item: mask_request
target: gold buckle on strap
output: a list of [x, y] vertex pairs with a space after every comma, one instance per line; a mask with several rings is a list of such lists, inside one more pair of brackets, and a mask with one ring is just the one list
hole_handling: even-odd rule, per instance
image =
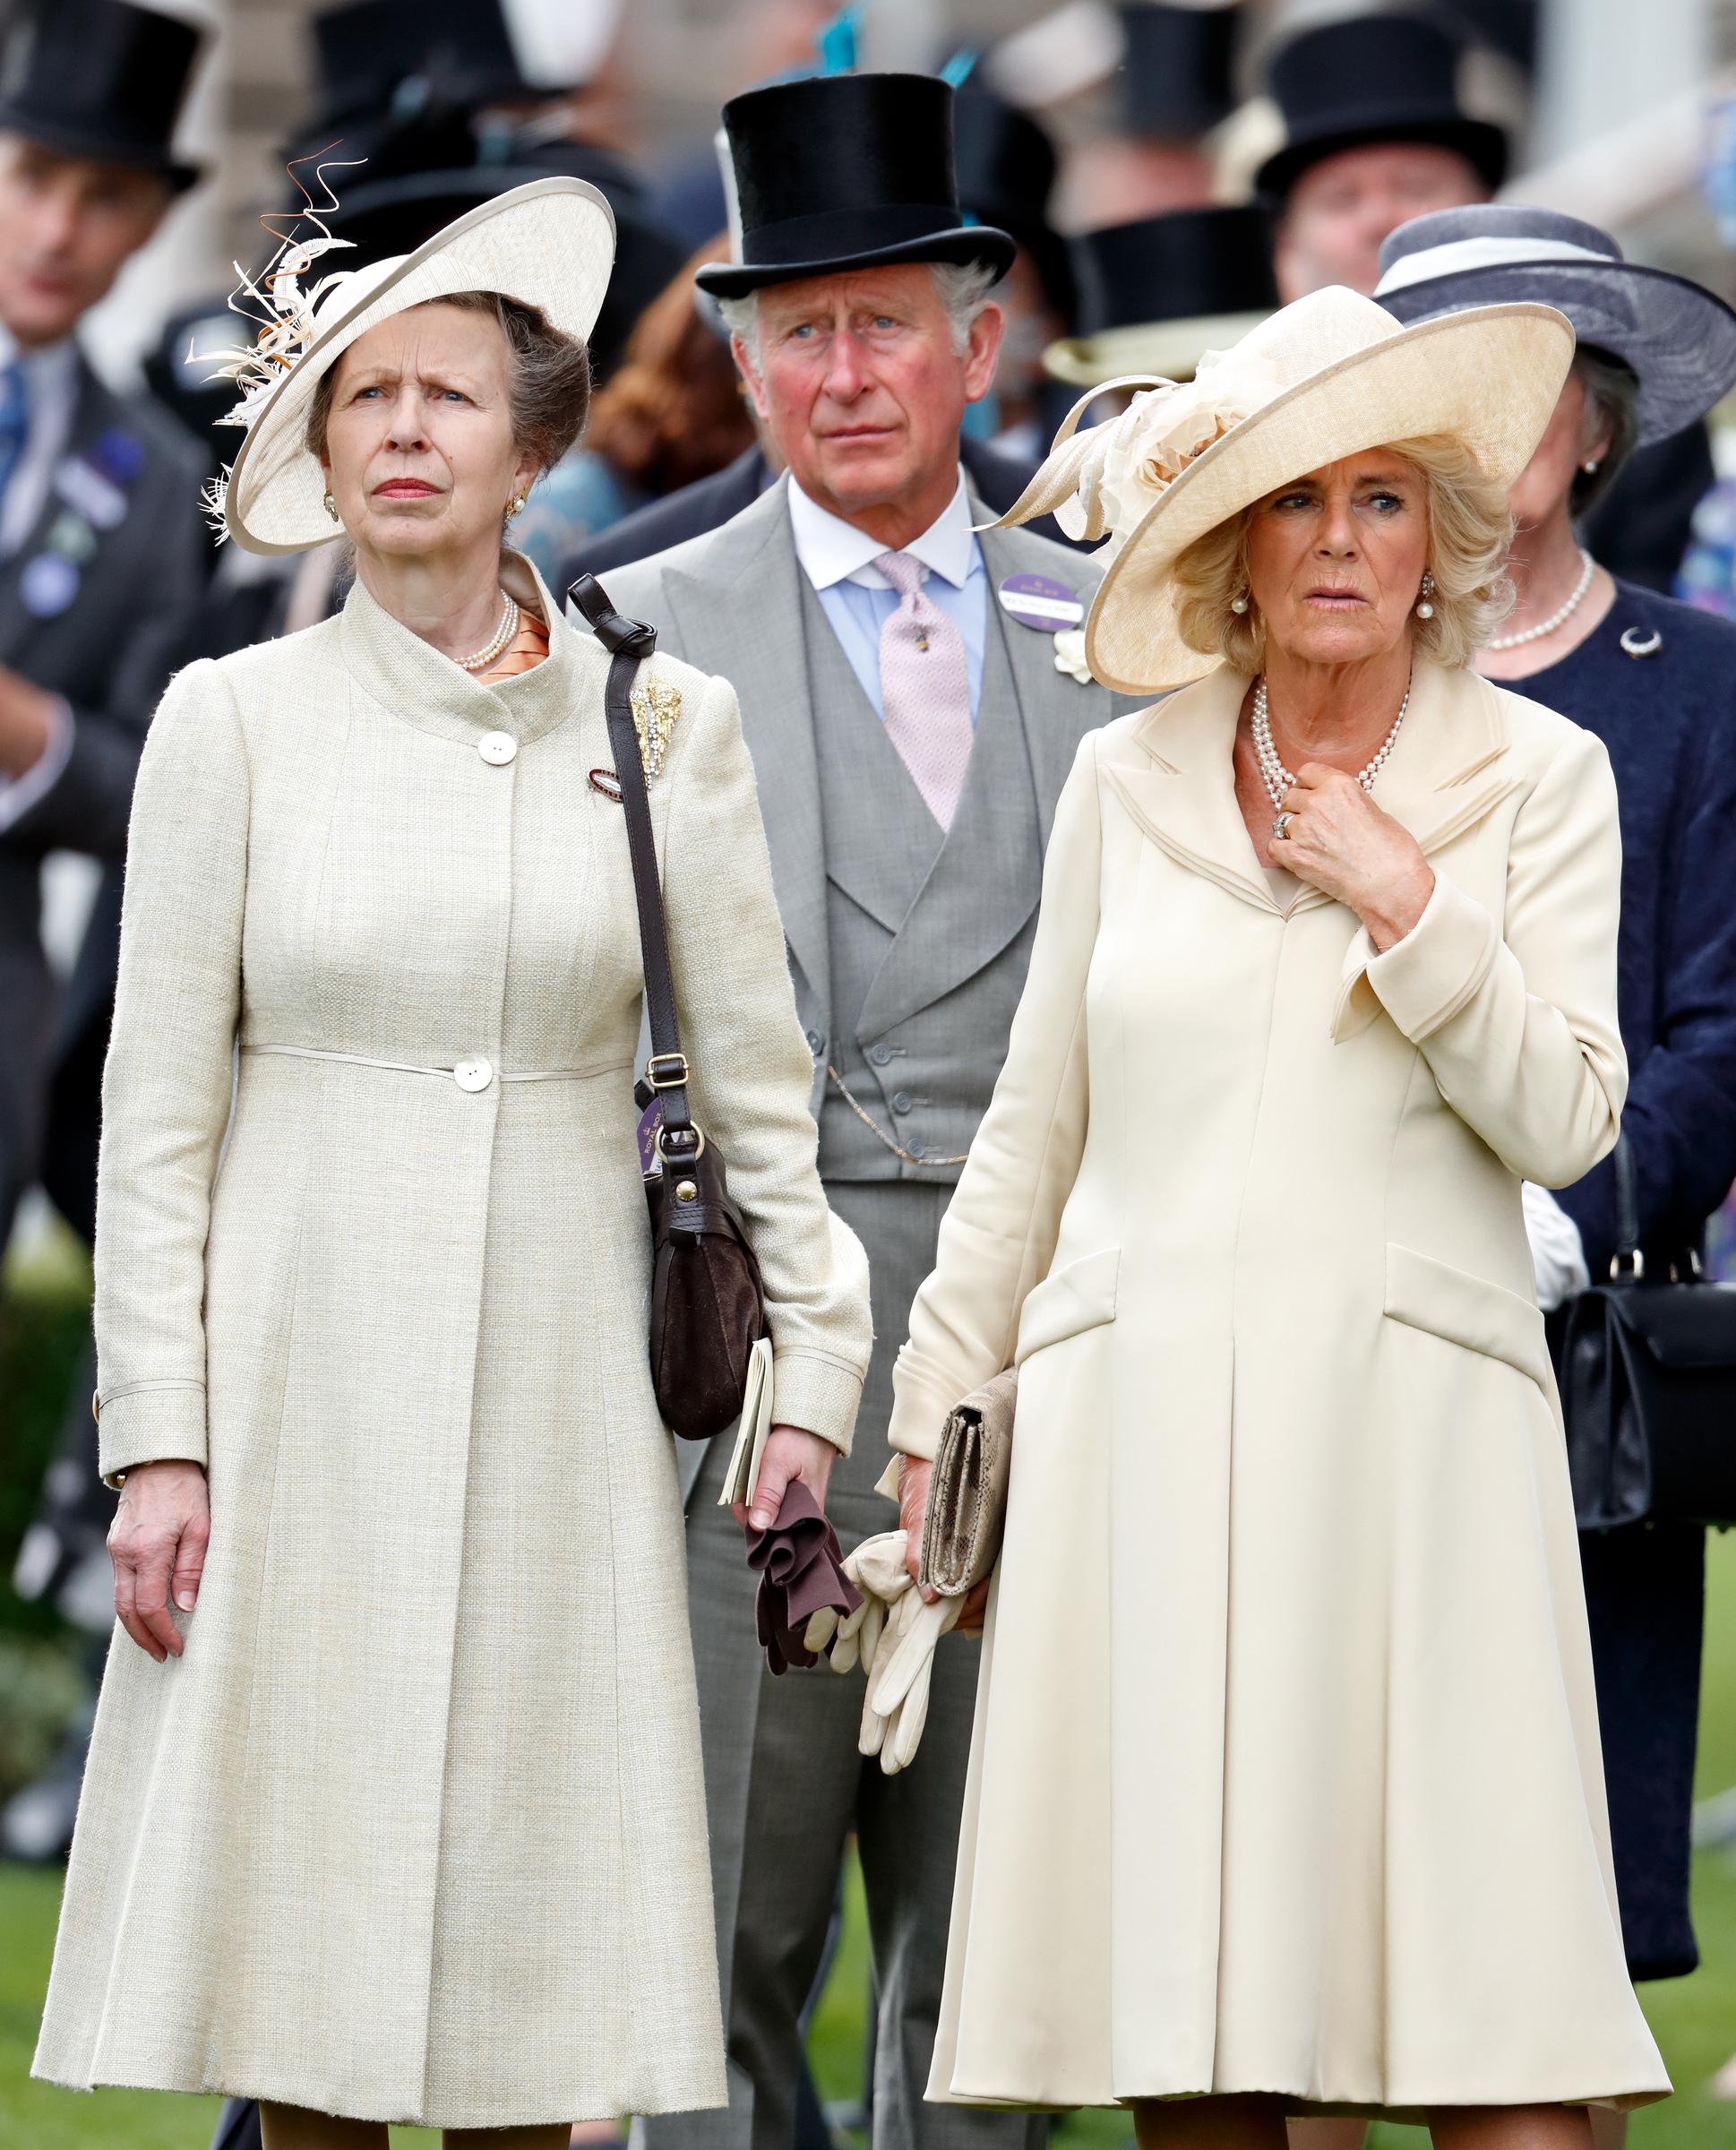
[[653, 1091], [686, 1086], [691, 1080], [690, 1064], [684, 1053], [653, 1054], [647, 1061], [644, 1071], [644, 1079]]

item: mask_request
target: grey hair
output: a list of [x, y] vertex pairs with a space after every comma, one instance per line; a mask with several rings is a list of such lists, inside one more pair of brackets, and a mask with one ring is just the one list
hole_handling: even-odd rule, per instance
[[[979, 261], [960, 263], [928, 262], [936, 293], [950, 320], [954, 353], [962, 357], [967, 349], [971, 328], [990, 301], [991, 292], [1000, 275], [991, 264]], [[759, 320], [759, 290], [736, 297], [718, 299], [718, 313], [731, 336], [740, 340], [754, 370], [760, 364]]]
[[1584, 383], [1587, 418], [1601, 420], [1609, 427], [1610, 443], [1595, 470], [1588, 473], [1576, 467], [1569, 493], [1569, 512], [1576, 520], [1587, 513], [1608, 491], [1638, 443], [1637, 378], [1628, 364], [1594, 346], [1581, 344], [1576, 349], [1570, 372]]

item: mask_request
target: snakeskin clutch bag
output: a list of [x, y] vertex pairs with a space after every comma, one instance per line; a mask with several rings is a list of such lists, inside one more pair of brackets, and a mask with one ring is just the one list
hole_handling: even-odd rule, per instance
[[991, 1573], [1001, 1544], [1008, 1498], [1018, 1373], [1010, 1368], [955, 1407], [947, 1418], [934, 1461], [923, 1527], [920, 1580], [944, 1597], [962, 1596]]

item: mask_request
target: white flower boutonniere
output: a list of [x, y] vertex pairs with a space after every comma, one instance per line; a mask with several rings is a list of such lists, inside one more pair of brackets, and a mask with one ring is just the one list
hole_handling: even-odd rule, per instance
[[1085, 635], [1082, 628], [1059, 631], [1053, 636], [1055, 669], [1085, 685], [1096, 684], [1085, 655]]

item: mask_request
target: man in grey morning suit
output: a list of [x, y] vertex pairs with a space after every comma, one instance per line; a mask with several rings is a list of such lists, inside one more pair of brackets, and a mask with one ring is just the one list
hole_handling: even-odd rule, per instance
[[[798, 1002], [812, 1049], [821, 1169], [831, 1201], [869, 1251], [877, 1341], [852, 1458], [831, 1475], [828, 1507], [847, 1546], [895, 1520], [872, 1485], [885, 1466], [891, 1365], [961, 1162], [991, 1095], [1027, 968], [1053, 805], [1081, 735], [1113, 713], [1105, 692], [1058, 670], [1053, 631], [1020, 624], [998, 596], [1010, 577], [1045, 575], [1087, 598], [1096, 577], [1087, 558], [1020, 530], [971, 532], [988, 518], [959, 474], [958, 430], [966, 403], [988, 389], [1001, 320], [985, 293], [1012, 254], [1006, 235], [960, 222], [951, 185], [949, 89], [927, 78], [865, 75], [805, 81], [750, 93], [725, 109], [743, 217], [743, 264], [700, 274], [724, 302], [744, 375], [791, 472], [719, 529], [606, 577], [616, 607], [657, 624], [662, 648], [735, 683], [754, 762]], [[729, 1443], [681, 1454], [690, 1497], [690, 1582], [730, 2067], [730, 2110], [646, 2121], [649, 2150], [789, 2150], [800, 2060], [798, 2019], [821, 1958], [847, 1831], [858, 1831], [880, 1999], [874, 2110], [877, 2150], [1029, 2150], [1044, 2121], [924, 2103], [939, 2000], [977, 1664], [976, 1645], [951, 1638], [939, 1650], [923, 1750], [908, 1772], [888, 1778], [856, 1752], [863, 1682], [819, 1671], [771, 1680], [754, 1640], [752, 1587], [739, 1527], [716, 1502]]]

